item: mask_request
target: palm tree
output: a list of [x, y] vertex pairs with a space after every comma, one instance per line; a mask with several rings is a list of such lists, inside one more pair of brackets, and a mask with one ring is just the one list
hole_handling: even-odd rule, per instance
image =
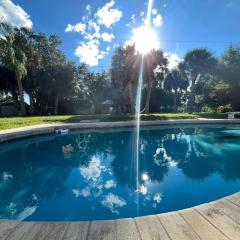
[[135, 46], [136, 45], [129, 45], [131, 46], [126, 46], [125, 51], [124, 61], [125, 85], [125, 91], [129, 92], [128, 93], [129, 98], [131, 107], [131, 113], [134, 113], [135, 111], [136, 100], [137, 86], [138, 78], [140, 70], [141, 64], [141, 55], [136, 51]]
[[174, 69], [170, 72], [169, 72], [164, 80], [164, 89], [166, 89], [168, 91], [173, 93], [174, 99], [174, 111], [177, 112], [177, 99], [179, 98], [179, 94], [180, 94], [187, 90], [188, 85], [188, 81], [181, 72], [177, 69]]
[[194, 112], [195, 102], [195, 90], [197, 82], [205, 75], [206, 75], [210, 74], [214, 72], [214, 69], [217, 63], [217, 61], [211, 52], [210, 52], [205, 48], [199, 48], [191, 51], [187, 53], [185, 57], [183, 62], [179, 64], [179, 68], [182, 72], [188, 78], [190, 85], [190, 90], [189, 109], [190, 113]]
[[131, 108], [131, 112], [134, 113], [135, 109], [136, 91], [138, 77], [140, 69], [141, 57], [139, 53], [135, 49], [135, 45], [128, 45], [125, 47], [118, 47], [115, 52], [112, 59], [111, 73], [112, 85], [119, 99], [118, 101], [125, 101], [126, 98], [130, 103]]
[[42, 67], [42, 58], [39, 51], [38, 46], [38, 35], [33, 32], [32, 30], [25, 28], [20, 28], [22, 29], [17, 29], [17, 34], [18, 40], [21, 44], [21, 49], [25, 52], [27, 59], [26, 65], [27, 73], [27, 77], [25, 78], [24, 79], [23, 83], [25, 91], [28, 93], [29, 97], [29, 104], [30, 102], [29, 111], [30, 115], [34, 115], [35, 111], [35, 101], [37, 86], [37, 77], [36, 77], [38, 72]]
[[151, 91], [154, 84], [157, 85], [157, 83], [163, 80], [165, 75], [167, 71], [167, 67], [168, 61], [161, 50], [152, 50], [149, 54], [144, 57], [144, 74], [145, 82], [147, 86], [147, 93], [144, 111], [146, 112], [144, 113], [149, 113], [149, 108], [151, 95]]
[[16, 35], [15, 30], [14, 30], [8, 25], [4, 23], [0, 23], [0, 31], [1, 35], [0, 40], [0, 58], [1, 64], [11, 71], [14, 71], [16, 76], [18, 87], [19, 97], [20, 103], [21, 115], [24, 116], [26, 115], [26, 112], [24, 100], [24, 92], [22, 83], [22, 79], [27, 75], [26, 64], [27, 59], [23, 51], [16, 40]]

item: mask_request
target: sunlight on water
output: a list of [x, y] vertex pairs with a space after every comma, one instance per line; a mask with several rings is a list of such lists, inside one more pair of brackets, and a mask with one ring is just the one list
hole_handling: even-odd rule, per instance
[[[154, 126], [141, 128], [139, 144], [138, 182], [139, 188], [136, 192], [136, 178], [135, 159], [131, 154], [135, 153], [135, 129], [124, 128], [103, 129], [74, 131], [67, 135], [53, 135], [28, 138], [0, 144], [0, 219], [10, 219], [30, 221], [79, 221], [102, 220], [142, 216], [156, 214], [188, 208], [220, 198], [239, 191], [240, 187], [240, 129], [239, 125], [237, 129], [217, 127], [212, 125], [212, 127], [165, 127]], [[62, 147], [71, 144], [73, 151], [66, 153]]]
[[[138, 193], [140, 191], [139, 184], [139, 147], [140, 141], [139, 143], [140, 137], [140, 123], [141, 103], [142, 93], [143, 83], [144, 63], [144, 54], [142, 54], [141, 59], [141, 63], [138, 81], [137, 89], [135, 113], [136, 127], [136, 140], [135, 145], [136, 143], [135, 150], [135, 158], [136, 180], [136, 187]], [[149, 0], [148, 5], [147, 16], [145, 22], [146, 27], [150, 27], [151, 23], [151, 14], [153, 6], [153, 0]], [[139, 204], [137, 204], [137, 208], [138, 208]], [[137, 209], [137, 213], [138, 211], [139, 213], [139, 209]], [[137, 199], [137, 201], [138, 203], [139, 199]]]
[[[144, 58], [142, 55], [141, 65], [138, 82], [137, 92], [136, 103], [135, 117], [136, 119], [136, 139], [135, 156], [135, 160], [136, 178], [136, 188], [138, 192], [140, 190], [139, 185], [139, 149], [140, 131], [140, 121], [141, 103], [141, 94], [143, 83], [143, 73], [144, 67], [143, 62]], [[137, 203], [137, 207], [139, 206]], [[136, 211], [139, 212], [139, 210]], [[138, 202], [138, 199], [137, 200]]]

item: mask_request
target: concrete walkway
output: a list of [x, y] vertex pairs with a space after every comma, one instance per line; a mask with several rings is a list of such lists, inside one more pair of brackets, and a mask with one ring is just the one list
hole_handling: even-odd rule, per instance
[[32, 222], [0, 221], [0, 240], [35, 240], [40, 239], [53, 240], [97, 240], [101, 239], [126, 240], [198, 240], [240, 240], [240, 192], [233, 195], [210, 203], [208, 203], [192, 208], [164, 214], [154, 215], [143, 217], [104, 221], [78, 222]]

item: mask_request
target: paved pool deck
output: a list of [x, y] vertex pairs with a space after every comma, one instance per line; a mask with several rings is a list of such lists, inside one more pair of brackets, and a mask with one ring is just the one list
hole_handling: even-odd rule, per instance
[[[209, 240], [240, 240], [240, 192], [230, 196], [208, 203], [191, 208], [173, 212], [134, 218], [120, 219], [116, 220], [102, 221], [62, 222], [24, 222], [4, 220], [0, 220], [0, 240], [33, 240], [38, 239], [55, 240], [88, 240], [103, 239], [126, 240]], [[94, 122], [88, 123], [69, 124], [48, 124], [0, 131], [0, 142], [37, 135], [53, 133], [57, 128], [82, 129], [103, 128], [126, 127], [134, 126], [134, 122], [120, 122], [106, 123]], [[142, 122], [142, 126], [169, 125], [179, 125], [188, 126], [192, 124], [240, 124], [240, 120], [211, 120], [184, 120], [164, 121]]]

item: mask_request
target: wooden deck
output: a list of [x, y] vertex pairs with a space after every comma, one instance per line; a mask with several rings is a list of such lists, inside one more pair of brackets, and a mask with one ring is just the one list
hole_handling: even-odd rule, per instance
[[240, 240], [240, 192], [228, 197], [192, 208], [169, 213], [136, 218], [122, 219], [110, 221], [75, 222], [28, 222], [6, 221], [0, 221], [0, 239], [17, 240], [43, 239], [50, 240], [87, 240], [103, 239], [110, 240], [133, 240], [137, 239], [144, 240]]

